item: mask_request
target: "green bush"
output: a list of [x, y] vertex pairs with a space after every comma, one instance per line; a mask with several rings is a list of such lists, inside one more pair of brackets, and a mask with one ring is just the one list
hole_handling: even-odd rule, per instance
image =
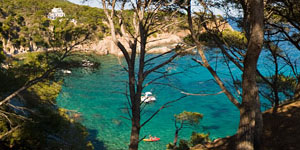
[[224, 40], [229, 46], [234, 47], [240, 49], [245, 49], [247, 44], [247, 40], [245, 36], [242, 32], [229, 30], [230, 29], [227, 29], [222, 32], [222, 36]]
[[181, 139], [179, 142], [179, 144], [180, 145], [176, 146], [172, 143], [167, 144], [166, 146], [167, 150], [189, 150], [190, 149], [189, 146], [189, 141]]
[[[20, 111], [6, 107], [1, 107], [0, 110], [9, 112], [13, 114], [24, 115], [32, 121], [30, 121], [21, 119], [14, 117], [14, 115], [9, 116], [12, 123], [12, 125], [4, 118], [0, 116], [0, 133], [2, 134], [10, 130], [17, 125], [21, 126], [2, 140], [0, 145], [0, 149], [40, 149], [41, 147], [47, 149], [69, 149], [66, 145], [61, 142], [62, 141], [69, 144], [74, 150], [79, 149], [92, 150], [93, 146], [91, 142], [87, 141], [88, 132], [85, 127], [79, 123], [74, 121], [72, 114], [67, 110], [54, 107], [57, 104], [55, 100], [59, 93], [61, 88], [62, 80], [52, 73], [49, 77], [29, 88], [20, 94], [19, 98], [24, 102], [24, 107], [29, 109], [24, 110], [25, 114]], [[7, 69], [0, 68], [0, 84], [0, 94], [0, 98], [4, 97], [6, 92], [7, 93], [14, 91], [22, 86], [29, 80], [40, 76], [48, 69], [55, 64], [57, 57], [61, 54], [55, 53], [47, 53], [33, 52], [19, 55], [13, 59], [7, 58], [7, 61], [11, 66]], [[92, 59], [92, 55], [81, 55], [83, 58]]]
[[190, 143], [191, 141], [192, 146], [194, 146], [198, 144], [203, 144], [210, 141], [209, 136], [209, 134], [199, 133], [193, 132], [190, 138]]
[[5, 59], [5, 56], [2, 45], [3, 44], [1, 40], [0, 43], [0, 68], [1, 66], [1, 62], [2, 64]]
[[190, 149], [188, 144], [189, 142], [185, 140], [180, 139], [182, 140], [179, 141], [179, 145], [177, 150], [189, 150]]
[[173, 150], [177, 147], [172, 143], [170, 143], [166, 145], [167, 150]]

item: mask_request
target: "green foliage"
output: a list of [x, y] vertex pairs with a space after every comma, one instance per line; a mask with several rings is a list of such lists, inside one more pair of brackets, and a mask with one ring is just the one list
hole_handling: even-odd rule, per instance
[[179, 144], [180, 145], [176, 146], [172, 143], [167, 144], [166, 146], [167, 150], [189, 150], [190, 149], [189, 146], [189, 142], [185, 140], [180, 139], [182, 140], [179, 141]]
[[[6, 107], [0, 107], [1, 110], [28, 117], [33, 122], [20, 119], [14, 116], [9, 116], [12, 124], [8, 123], [7, 119], [0, 117], [0, 124], [1, 134], [11, 130], [13, 126], [21, 125], [21, 128], [16, 130], [1, 141], [0, 149], [39, 149], [43, 148], [52, 149], [66, 149], [70, 146], [74, 149], [93, 149], [91, 142], [86, 142], [87, 131], [83, 126], [73, 120], [67, 111], [59, 109], [57, 110], [53, 106], [60, 90], [62, 81], [56, 78], [52, 72], [49, 77], [40, 82], [21, 93], [22, 96], [26, 102], [24, 102], [25, 107], [33, 111], [27, 111], [23, 114], [16, 110]], [[75, 5], [63, 0], [54, 0], [50, 1], [44, 0], [4, 0], [0, 2], [0, 16], [2, 19], [0, 25], [0, 36], [3, 40], [5, 44], [11, 44], [16, 48], [21, 46], [28, 47], [33, 42], [39, 47], [59, 47], [61, 51], [63, 48], [68, 47], [72, 44], [87, 37], [94, 32], [99, 32], [97, 36], [101, 37], [101, 32], [96, 31], [102, 22], [102, 17], [98, 15], [96, 19], [89, 19], [90, 26], [86, 25], [78, 19], [79, 25], [75, 26], [70, 20], [73, 14], [80, 11], [83, 7]], [[27, 82], [40, 76], [54, 66], [58, 65], [58, 60], [62, 57], [63, 53], [59, 52], [51, 53], [29, 53], [12, 58], [7, 58], [6, 62], [10, 66], [7, 68], [1, 68], [0, 73], [0, 98], [2, 99], [4, 96], [21, 87]], [[46, 16], [53, 7], [62, 7], [67, 15], [66, 19], [50, 21]], [[0, 63], [4, 62], [4, 52], [0, 46]], [[100, 9], [92, 9], [86, 7], [87, 10], [97, 14]], [[86, 15], [87, 18], [93, 18], [93, 15]], [[64, 143], [69, 143], [67, 148]], [[71, 63], [66, 61], [66, 64]], [[80, 18], [85, 17], [76, 16]]]
[[[6, 41], [11, 43], [4, 43], [7, 44], [12, 44], [15, 48], [19, 48], [21, 46], [26, 47], [30, 47], [31, 42], [35, 43], [37, 47], [49, 48], [55, 46], [59, 47], [64, 44], [65, 44], [64, 39], [68, 42], [79, 38], [78, 34], [82, 35], [85, 33], [86, 35], [91, 34], [91, 38], [96, 39], [102, 39], [107, 29], [102, 20], [104, 18], [104, 14], [102, 9], [87, 7], [89, 6], [84, 6], [76, 5], [64, 0], [50, 0], [52, 1], [44, 0], [13, 0], [15, 1], [8, 0], [4, 0], [0, 2], [0, 7], [2, 13], [0, 14], [4, 20], [0, 27], [0, 31], [1, 35]], [[53, 21], [48, 19], [47, 16], [53, 7], [61, 7], [67, 16], [62, 19], [58, 19]], [[72, 19], [76, 19], [78, 23], [74, 28], [74, 24], [69, 21]], [[50, 34], [54, 34], [53, 36]]]
[[22, 16], [18, 15], [17, 16], [13, 14], [9, 14], [8, 16], [4, 16], [4, 19], [0, 25], [0, 34], [1, 40], [3, 37], [6, 41], [9, 40], [13, 46], [18, 47], [21, 45], [22, 40], [20, 37], [19, 33], [24, 25], [25, 27], [24, 19]]
[[[282, 73], [278, 75], [277, 79], [279, 83], [279, 88], [277, 88], [281, 91], [294, 91], [294, 89], [295, 89], [297, 85], [297, 81], [295, 77], [291, 76], [284, 75], [283, 73]], [[275, 76], [270, 77], [272, 78], [273, 81], [275, 77]]]
[[[24, 97], [26, 98], [31, 97], [31, 103], [35, 103], [35, 112], [39, 114], [39, 116], [36, 115], [30, 116], [33, 122], [27, 122], [19, 123], [22, 127], [14, 132], [2, 141], [1, 146], [5, 147], [6, 144], [6, 150], [9, 147], [13, 149], [68, 149], [68, 147], [73, 147], [72, 149], [78, 150], [85, 149], [92, 149], [91, 143], [86, 141], [87, 132], [85, 128], [81, 125], [79, 123], [73, 122], [67, 117], [66, 111], [59, 111], [51, 109], [50, 105], [43, 105], [39, 103], [38, 99], [33, 100], [34, 97], [28, 95]], [[63, 144], [68, 142], [68, 145]]]
[[[189, 35], [183, 38], [184, 43], [187, 43], [189, 45], [195, 45], [193, 44], [194, 42], [191, 36], [191, 35]], [[201, 39], [202, 39], [202, 38], [201, 37]], [[203, 40], [204, 40], [204, 39], [203, 38]]]
[[[222, 42], [229, 47], [233, 47], [241, 50], [246, 49], [247, 41], [246, 37], [245, 36], [242, 32], [237, 31], [228, 29], [225, 29], [225, 30], [217, 35], [219, 39], [221, 39]], [[204, 45], [210, 47], [215, 47], [216, 45], [213, 35], [207, 32], [202, 32], [197, 35], [197, 39]], [[193, 41], [191, 36], [188, 36], [184, 38], [184, 41], [189, 44], [192, 44], [193, 42]]]
[[6, 62], [9, 64], [9, 68], [5, 69], [1, 67], [0, 74], [0, 82], [4, 84], [0, 84], [0, 94], [2, 94], [13, 91], [19, 88], [25, 84], [28, 81], [42, 75], [42, 73], [46, 71], [49, 67], [49, 65], [47, 61], [46, 56], [39, 53], [29, 53], [25, 55], [20, 55], [16, 60], [10, 59], [9, 58]]
[[62, 83], [61, 81], [57, 82], [46, 81], [42, 83], [38, 83], [33, 86], [32, 87], [28, 89], [28, 91], [34, 93], [38, 96], [41, 101], [49, 101], [53, 103], [55, 102], [55, 100], [59, 93], [61, 89], [61, 85]]
[[[283, 94], [286, 98], [290, 98], [294, 95], [294, 91], [296, 90], [297, 83], [298, 83], [296, 78], [294, 76], [284, 75], [283, 71], [276, 76], [277, 75], [273, 75], [265, 78], [271, 82], [274, 82], [276, 79], [277, 87], [277, 91]], [[258, 83], [262, 86], [267, 88], [268, 89], [272, 89], [271, 85], [265, 83], [265, 81], [261, 78], [257, 77], [259, 78], [256, 79]], [[268, 93], [267, 95], [272, 95], [272, 91], [264, 91]], [[274, 101], [272, 97], [269, 97], [267, 98], [271, 100], [272, 103]]]
[[242, 32], [226, 29], [222, 32], [222, 36], [224, 40], [230, 47], [234, 47], [240, 49], [246, 49], [247, 43], [247, 39], [243, 33]]
[[94, 147], [91, 141], [88, 141], [86, 145], [86, 147], [87, 149], [85, 150], [94, 150]]
[[300, 2], [296, 0], [292, 0], [290, 1], [285, 1], [280, 3], [280, 1], [273, 1], [267, 4], [265, 7], [268, 11], [273, 10], [274, 10], [274, 13], [270, 16], [269, 21], [272, 23], [287, 23], [287, 24], [291, 21], [294, 23], [299, 24], [300, 20], [299, 18], [300, 14], [300, 12], [299, 14], [300, 8], [298, 7], [300, 4]]
[[[0, 149], [39, 149], [43, 148], [52, 149], [67, 149], [71, 147], [76, 150], [87, 149], [92, 150], [93, 146], [86, 138], [88, 134], [87, 130], [80, 124], [74, 121], [68, 110], [62, 109], [57, 109], [52, 106], [56, 104], [55, 100], [61, 88], [62, 81], [54, 77], [48, 78], [30, 88], [21, 94], [26, 102], [24, 103], [25, 107], [32, 111], [25, 110], [28, 118], [33, 121], [20, 120], [11, 116], [12, 126], [21, 125], [21, 128], [18, 129], [1, 141]], [[10, 68], [9, 68], [4, 71], [1, 68], [0, 76], [1, 85], [8, 86], [11, 88], [0, 88], [0, 98], [4, 94], [13, 91], [23, 85], [27, 81], [41, 75], [46, 70], [56, 61], [59, 54], [53, 53], [37, 53], [28, 53], [23, 55], [19, 55], [16, 60], [12, 60]], [[1, 134], [12, 129], [5, 118], [0, 117], [0, 128]], [[0, 109], [6, 111], [23, 115], [13, 110], [1, 107]], [[63, 143], [68, 143], [68, 147], [67, 145]]]
[[177, 149], [178, 150], [189, 150], [190, 149], [189, 146], [189, 142], [185, 140], [180, 139], [182, 140], [179, 141], [179, 145]]
[[[123, 16], [124, 18], [123, 22], [126, 29], [126, 30], [132, 34], [134, 34], [134, 27], [132, 19], [133, 19], [134, 13], [132, 10], [124, 10], [121, 15], [120, 12], [117, 12], [118, 14]], [[115, 27], [117, 32], [121, 33], [121, 27], [120, 27], [118, 22], [120, 21], [115, 17], [114, 18], [113, 22], [114, 21], [116, 26]]]
[[170, 143], [166, 145], [166, 149], [169, 150], [173, 150], [177, 147], [172, 143]]
[[0, 43], [0, 67], [1, 69], [1, 65], [5, 59], [5, 55], [3, 49], [3, 44], [1, 40]]
[[203, 117], [203, 115], [197, 112], [191, 112], [183, 111], [183, 112], [177, 115], [174, 115], [176, 121], [179, 122], [184, 123], [188, 123], [190, 125], [198, 125], [200, 121]]
[[210, 141], [209, 136], [209, 134], [199, 133], [193, 132], [190, 138], [190, 142], [192, 146], [194, 146], [198, 144], [203, 144]]
[[179, 145], [177, 146], [176, 146], [172, 143], [170, 143], [166, 145], [167, 150], [187, 150], [191, 149], [188, 147], [192, 147], [195, 146], [199, 144], [204, 144], [211, 141], [209, 137], [209, 134], [202, 133], [192, 132], [192, 134], [189, 141], [183, 140], [182, 139], [179, 141]]
[[47, 70], [51, 67], [51, 61], [48, 61], [48, 57], [44, 54], [39, 52], [34, 52], [32, 53], [25, 54], [23, 55], [18, 55], [19, 59], [20, 60], [11, 62], [12, 68], [10, 68], [10, 72], [11, 71], [15, 74], [15, 78], [19, 78], [24, 80], [26, 81], [31, 80], [37, 77], [42, 75]]
[[179, 114], [175, 114], [174, 116], [175, 120], [175, 128], [176, 128], [174, 140], [175, 142], [174, 144], [171, 144], [171, 143], [167, 145], [167, 148], [171, 149], [175, 149], [182, 150], [186, 149], [186, 146], [188, 149], [188, 143], [186, 141], [182, 140], [181, 139], [178, 148], [176, 145], [176, 139], [177, 141], [178, 137], [179, 131], [183, 129], [185, 127], [195, 126], [199, 125], [200, 121], [203, 117], [203, 115], [197, 112], [191, 112], [183, 111], [183, 112]]

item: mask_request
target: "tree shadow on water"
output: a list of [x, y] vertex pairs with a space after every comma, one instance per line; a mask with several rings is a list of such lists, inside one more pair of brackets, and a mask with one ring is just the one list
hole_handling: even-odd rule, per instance
[[89, 140], [91, 141], [93, 145], [95, 150], [107, 150], [107, 149], [104, 144], [104, 142], [99, 140], [98, 138], [97, 140], [98, 131], [94, 129], [87, 129], [89, 133], [88, 140]]

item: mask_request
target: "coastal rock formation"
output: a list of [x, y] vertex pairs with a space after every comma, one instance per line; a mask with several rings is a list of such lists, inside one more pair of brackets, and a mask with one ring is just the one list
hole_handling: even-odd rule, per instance
[[[147, 50], [148, 53], [163, 53], [168, 51], [175, 47], [178, 43], [182, 43], [182, 39], [186, 36], [187, 36], [189, 32], [183, 30], [177, 33], [164, 33], [153, 36], [148, 39]], [[120, 56], [122, 56], [122, 52], [119, 49], [112, 41], [111, 35], [103, 39], [99, 41], [95, 41], [82, 45], [77, 46], [75, 50], [87, 51], [91, 51], [95, 52], [100, 55], [105, 55], [110, 54]], [[128, 43], [129, 38], [119, 38], [119, 41], [124, 45], [126, 49], [130, 50]]]
[[[177, 33], [166, 33], [158, 34], [149, 38], [147, 47], [148, 53], [163, 53], [168, 51], [173, 48], [179, 43], [181, 43], [183, 38], [188, 35], [188, 31], [183, 30]], [[87, 52], [94, 52], [100, 55], [105, 55], [110, 54], [120, 56], [122, 55], [122, 53], [117, 46], [116, 47], [112, 41], [111, 36], [108, 36], [99, 41], [92, 41], [85, 44], [79, 45], [75, 47], [75, 50]], [[41, 51], [45, 49], [41, 48], [40, 48], [36, 46], [28, 47], [29, 48], [21, 47], [19, 48], [13, 47], [13, 45], [7, 42], [6, 43], [8, 44], [5, 44], [4, 49], [5, 53], [9, 55], [13, 55], [21, 53], [23, 53], [31, 51]], [[130, 49], [127, 41], [130, 39], [120, 38], [120, 42], [126, 46], [124, 47], [130, 51]]]
[[[177, 44], [182, 43], [183, 43], [183, 38], [187, 36], [190, 32], [187, 30], [180, 30], [175, 33], [167, 33], [169, 32], [164, 33], [154, 34], [153, 36], [149, 37], [147, 47], [147, 53], [163, 53], [168, 51], [176, 47]], [[94, 52], [97, 54], [102, 55], [106, 55], [110, 54], [118, 56], [122, 56], [122, 52], [119, 49], [112, 41], [112, 40], [111, 36], [107, 36], [100, 40], [91, 41], [89, 42], [75, 47], [75, 50], [79, 51], [88, 52]], [[17, 48], [13, 46], [10, 42], [11, 41], [4, 41], [3, 44], [4, 52], [8, 55], [13, 55], [21, 53], [24, 53], [32, 51], [43, 51], [48, 49], [46, 48], [37, 47], [35, 43], [31, 42], [29, 47], [21, 47]], [[119, 41], [124, 45], [126, 49], [130, 52], [130, 47], [129, 49], [128, 40], [131, 38], [123, 38], [119, 37]], [[225, 29], [233, 30], [231, 26], [227, 23], [223, 23], [218, 26], [218, 29], [221, 31]], [[209, 25], [209, 27], [215, 27], [215, 25]]]

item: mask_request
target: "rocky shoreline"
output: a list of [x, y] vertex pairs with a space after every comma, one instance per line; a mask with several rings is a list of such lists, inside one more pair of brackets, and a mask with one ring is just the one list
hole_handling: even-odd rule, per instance
[[[183, 42], [183, 38], [189, 34], [189, 31], [185, 30], [182, 30], [176, 33], [166, 33], [156, 34], [156, 35], [149, 38], [147, 46], [147, 53], [163, 53], [168, 51], [176, 47], [176, 45]], [[87, 43], [74, 47], [74, 51], [89, 52], [91, 52], [100, 55], [107, 55], [109, 54], [117, 56], [122, 56], [122, 53], [117, 46], [115, 46], [110, 35], [100, 40], [87, 42]], [[34, 43], [32, 47], [21, 47], [17, 49], [7, 42], [5, 43], [7, 43], [4, 47], [4, 51], [8, 56], [12, 56], [24, 53], [35, 51], [41, 51], [50, 50], [45, 48], [35, 46], [35, 44]], [[130, 49], [128, 43], [128, 38], [119, 38], [119, 40], [129, 51], [130, 53]]]
[[[189, 32], [187, 31], [181, 31], [177, 33], [166, 33], [158, 34], [154, 37], [149, 38], [147, 46], [147, 53], [163, 53], [168, 51], [176, 47], [176, 45], [183, 42], [183, 38], [189, 34]], [[95, 41], [82, 45], [77, 46], [76, 49], [81, 51], [88, 52], [95, 52], [96, 54], [103, 55], [107, 55], [109, 54], [118, 56], [122, 56], [122, 52], [119, 49], [112, 41], [112, 40], [111, 36], [108, 36], [99, 41]], [[124, 38], [119, 38], [119, 41], [124, 45], [126, 49], [130, 50], [128, 43], [128, 39]]]
[[[155, 34], [148, 38], [147, 48], [146, 46], [147, 53], [158, 54], [167, 52], [176, 47], [178, 44], [183, 43], [183, 39], [190, 34], [190, 30], [180, 30], [178, 31], [159, 33]], [[121, 51], [119, 49], [112, 41], [112, 40], [111, 36], [107, 36], [100, 40], [98, 40], [90, 41], [84, 44], [79, 45], [75, 47], [74, 48], [75, 51], [88, 52], [97, 53], [95, 54], [102, 55], [107, 55], [109, 54], [117, 56], [121, 56], [123, 55]], [[31, 42], [30, 47], [21, 47], [17, 49], [16, 47], [13, 47], [10, 41], [6, 41], [5, 43], [4, 41], [3, 47], [5, 54], [11, 56], [24, 53], [35, 51], [42, 51], [49, 50], [49, 49], [42, 47], [37, 47], [36, 44]], [[118, 37], [118, 40], [124, 45], [126, 49], [130, 52], [130, 50], [128, 42], [131, 38]], [[225, 23], [219, 26], [218, 27], [220, 31], [221, 31], [225, 29], [233, 30], [231, 26], [227, 23], [225, 21]], [[214, 28], [214, 25], [210, 25], [209, 28]]]

